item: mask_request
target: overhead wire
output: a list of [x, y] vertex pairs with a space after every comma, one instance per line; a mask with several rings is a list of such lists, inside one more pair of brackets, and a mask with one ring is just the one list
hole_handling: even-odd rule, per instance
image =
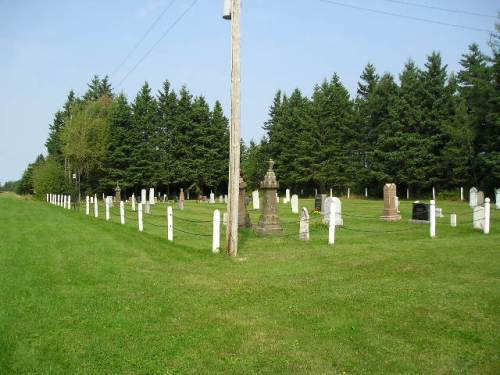
[[113, 71], [111, 75], [112, 76], [114, 76], [123, 66], [133, 54], [146, 38], [149, 34], [154, 28], [163, 16], [172, 6], [176, 0], [171, 0], [167, 6], [158, 16], [143, 35], [140, 40], [136, 43], [126, 56], [121, 62]]
[[151, 53], [158, 45], [175, 27], [187, 14], [196, 4], [200, 0], [194, 0], [181, 14], [180, 16], [175, 19], [175, 20], [167, 29], [161, 36], [151, 47], [138, 61], [125, 75], [119, 83], [117, 87], [120, 87], [123, 83], [137, 68]]
[[398, 0], [381, 0], [387, 2], [404, 5], [427, 9], [459, 14], [474, 16], [479, 17], [491, 18], [495, 19], [497, 17], [492, 15], [473, 12], [471, 11], [463, 10], [434, 6], [423, 4], [408, 1]]
[[331, 0], [318, 0], [321, 2], [333, 5], [364, 11], [396, 17], [417, 21], [451, 27], [481, 32], [491, 33], [491, 30], [475, 27], [458, 24], [449, 23], [441, 21], [433, 20], [428, 19], [414, 16], [404, 15], [399, 13], [395, 13], [377, 9], [369, 8], [353, 5]]

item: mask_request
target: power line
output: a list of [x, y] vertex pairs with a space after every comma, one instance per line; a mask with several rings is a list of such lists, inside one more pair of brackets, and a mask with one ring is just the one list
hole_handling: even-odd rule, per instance
[[139, 60], [126, 74], [119, 83], [117, 87], [120, 87], [122, 84], [135, 70], [150, 54], [156, 47], [172, 30], [187, 14], [196, 4], [200, 0], [194, 0], [189, 6], [167, 29], [161, 36], [143, 56]]
[[399, 4], [422, 8], [435, 10], [454, 13], [474, 16], [481, 17], [491, 18], [495, 19], [497, 17], [492, 15], [479, 13], [463, 10], [439, 7], [416, 3], [407, 1], [397, 0], [381, 0], [384, 1]]
[[464, 29], [469, 30], [483, 32], [490, 34], [491, 32], [490, 30], [468, 26], [457, 24], [448, 23], [440, 21], [438, 21], [417, 17], [411, 16], [395, 13], [369, 8], [362, 7], [343, 3], [335, 1], [329, 0], [319, 0], [321, 2], [339, 6], [364, 11], [396, 17], [398, 17], [407, 19], [445, 26]]
[[140, 39], [129, 52], [120, 64], [116, 67], [111, 75], [112, 76], [114, 76], [123, 66], [137, 49], [142, 43], [163, 16], [171, 7], [176, 0], [172, 0], [167, 6], [159, 15], [150, 26]]

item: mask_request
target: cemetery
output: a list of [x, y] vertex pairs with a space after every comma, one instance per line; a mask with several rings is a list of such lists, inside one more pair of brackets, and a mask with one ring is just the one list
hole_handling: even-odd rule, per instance
[[150, 0], [127, 2], [0, 2], [0, 20], [4, 26], [0, 131], [0, 374], [500, 374], [500, 15], [497, 2], [409, 1], [336, 1]]

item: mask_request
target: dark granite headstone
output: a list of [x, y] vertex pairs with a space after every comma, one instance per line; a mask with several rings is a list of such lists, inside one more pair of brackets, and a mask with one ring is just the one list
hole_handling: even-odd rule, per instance
[[424, 221], [428, 222], [430, 219], [430, 206], [429, 204], [419, 203], [413, 203], [412, 216], [412, 220], [417, 221]]
[[319, 212], [323, 212], [324, 204], [325, 201], [327, 197], [326, 194], [320, 194], [315, 196], [315, 211]]

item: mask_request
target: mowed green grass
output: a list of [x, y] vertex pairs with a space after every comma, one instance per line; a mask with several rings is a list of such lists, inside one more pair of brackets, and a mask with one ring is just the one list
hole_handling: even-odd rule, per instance
[[[311, 223], [311, 242], [298, 241], [298, 216], [291, 214], [289, 206], [279, 205], [285, 228], [285, 237], [259, 238], [250, 230], [242, 231], [238, 258], [211, 254], [211, 222], [193, 223], [187, 220], [210, 221], [214, 207], [223, 209], [224, 205], [188, 202], [184, 211], [174, 208], [175, 236], [173, 244], [166, 241], [165, 204], [154, 208], [152, 217], [145, 215], [145, 232], [139, 233], [134, 212], [127, 212], [127, 225], [120, 225], [115, 207], [110, 222], [106, 222], [102, 205], [99, 219], [39, 202], [24, 200], [9, 194], [0, 194], [0, 374], [130, 374], [219, 373], [240, 374], [340, 373], [355, 374], [447, 373], [500, 374], [500, 212], [492, 208], [493, 223], [489, 236], [473, 230], [467, 203], [439, 202], [447, 216], [438, 223], [436, 239], [429, 239], [428, 226], [409, 224], [411, 202], [402, 201], [403, 221], [388, 224], [377, 219], [382, 210], [382, 201], [343, 200], [345, 229], [338, 229], [336, 246], [327, 246], [327, 228]], [[450, 228], [448, 212], [459, 212], [459, 228]], [[301, 200], [300, 205], [312, 208], [313, 200]], [[254, 224], [259, 213], [251, 211]], [[314, 223], [321, 218], [310, 215]]]

